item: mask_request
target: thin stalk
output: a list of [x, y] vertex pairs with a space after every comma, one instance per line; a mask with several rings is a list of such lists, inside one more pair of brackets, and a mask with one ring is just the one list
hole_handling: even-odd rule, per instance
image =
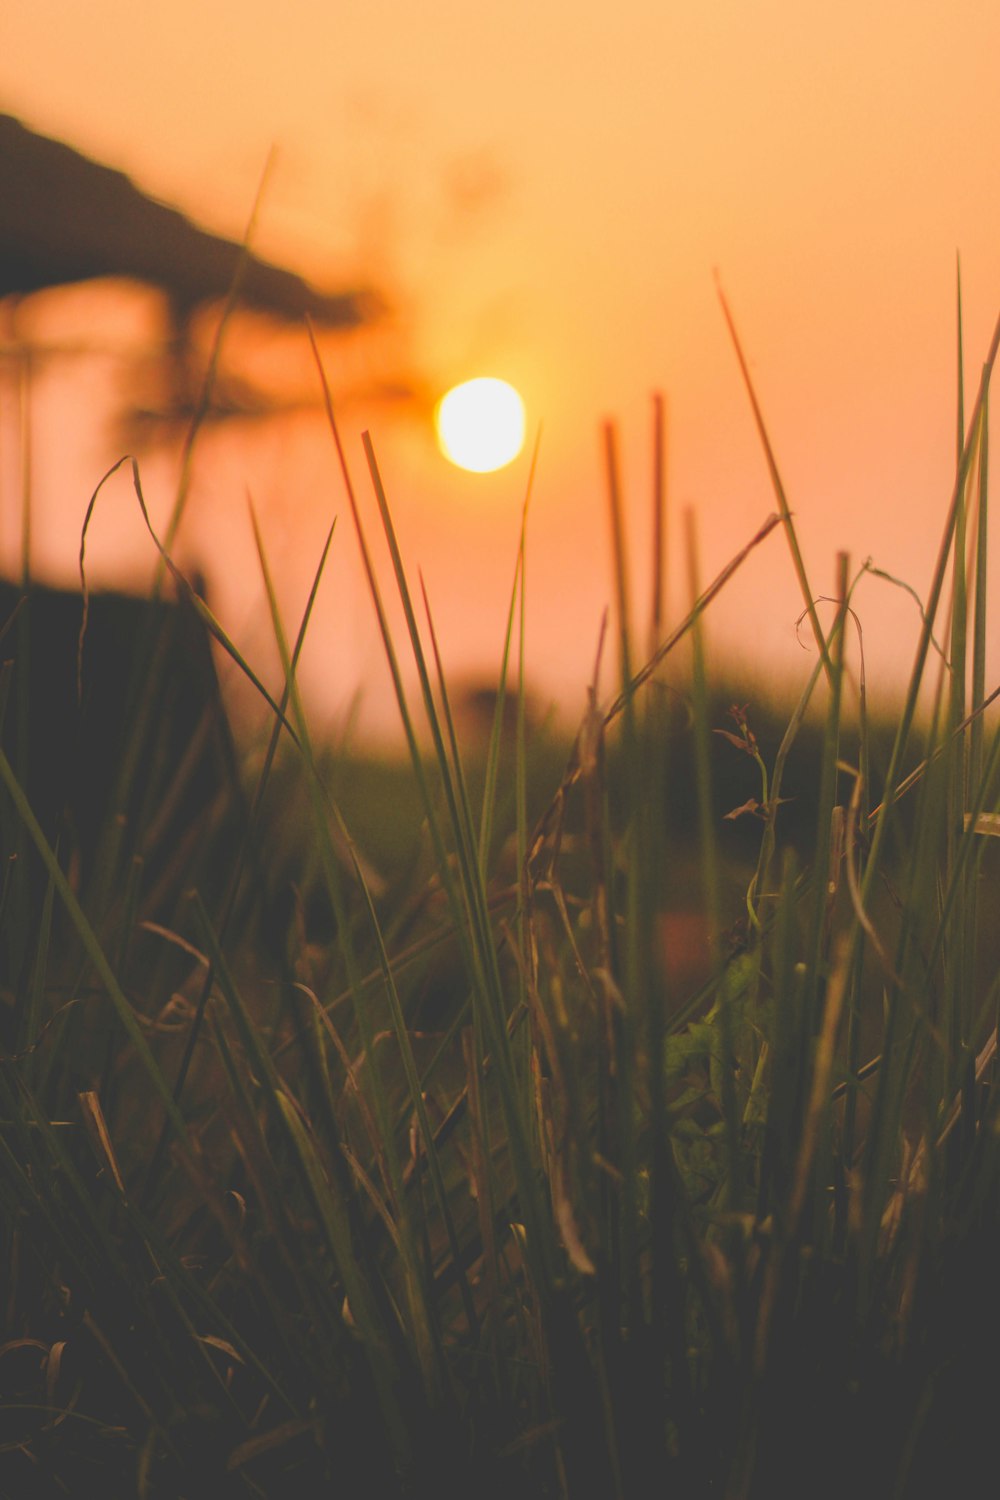
[[[719, 878], [711, 778], [711, 740], [708, 719], [708, 701], [702, 621], [697, 618], [692, 629], [692, 689], [694, 726], [695, 772], [703, 905], [708, 935], [711, 973], [719, 973], [721, 952]], [[728, 1190], [726, 1207], [738, 1211], [743, 1195], [743, 1165], [740, 1135], [740, 1124], [735, 1082], [736, 1050], [732, 1011], [728, 998], [721, 993], [715, 1008], [719, 1038], [719, 1076], [721, 1080], [720, 1106], [725, 1130]], [[693, 511], [689, 508], [684, 511], [689, 589], [693, 602], [698, 597], [699, 579], [696, 524]]]
[[828, 655], [825, 637], [821, 627], [815, 605], [813, 592], [809, 584], [791, 512], [750, 372], [721, 283], [716, 275], [717, 291], [754, 415], [756, 425], [764, 448], [767, 464], [792, 558], [794, 568], [816, 643], [828, 675], [832, 675], [832, 664]]
[[613, 1336], [617, 1343], [620, 1327], [636, 1325], [640, 1318], [637, 1205], [635, 1191], [637, 1159], [632, 1099], [638, 1040], [647, 1010], [650, 986], [651, 916], [642, 921], [643, 892], [638, 889], [644, 863], [640, 822], [645, 815], [642, 792], [647, 777], [640, 745], [634, 698], [628, 687], [631, 681], [631, 611], [624, 508], [620, 482], [616, 430], [609, 421], [603, 430], [619, 641], [620, 672], [624, 689], [623, 750], [628, 770], [629, 798], [625, 817], [633, 845], [625, 916], [627, 949], [624, 967], [617, 953], [618, 916], [611, 829], [605, 817], [604, 882], [608, 900], [607, 921], [611, 974], [623, 993], [623, 1006], [609, 1008], [609, 1031], [613, 1036], [615, 1080], [608, 1079], [609, 1127], [621, 1173], [620, 1244], [624, 1306]]
[[667, 438], [666, 407], [663, 395], [656, 393], [653, 397], [653, 474], [652, 497], [652, 593], [649, 652], [653, 654], [660, 642], [667, 613], [666, 582], [669, 562], [668, 547]]
[[828, 646], [824, 643], [831, 666], [829, 675], [830, 693], [821, 767], [814, 861], [816, 875], [813, 913], [810, 932], [805, 990], [808, 1006], [818, 1003], [821, 971], [829, 934], [830, 878], [827, 873], [830, 862], [833, 814], [837, 801], [838, 768], [841, 725], [841, 707], [848, 599], [848, 560], [846, 554], [840, 553], [837, 560], [836, 596], [837, 612]]
[[[208, 413], [218, 374], [224, 337], [237, 306], [250, 254], [250, 246], [256, 231], [262, 200], [276, 156], [272, 147], [269, 152], [261, 175], [222, 312], [214, 335], [205, 374], [197, 403], [185, 437], [176, 496], [164, 535], [164, 545], [167, 552], [171, 551], [186, 509], [190, 493], [195, 445]], [[165, 578], [165, 559], [162, 552], [153, 583], [153, 599], [158, 598]]]
[[[504, 638], [496, 704], [486, 767], [479, 837], [479, 860], [481, 879], [486, 880], [491, 846], [507, 687], [508, 666], [519, 594], [523, 597], [525, 546], [528, 513], [537, 465], [540, 442], [540, 431], [533, 449], [522, 507], [519, 542]], [[523, 676], [519, 674], [517, 710], [519, 717], [523, 716], [524, 703]], [[523, 627], [523, 607], [520, 619]]]

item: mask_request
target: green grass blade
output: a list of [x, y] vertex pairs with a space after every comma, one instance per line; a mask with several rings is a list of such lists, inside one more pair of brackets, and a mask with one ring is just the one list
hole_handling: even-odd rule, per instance
[[[533, 449], [522, 507], [519, 543], [503, 644], [497, 698], [485, 771], [483, 799], [479, 838], [479, 859], [481, 878], [486, 879], [491, 848], [507, 687], [508, 668], [519, 590], [523, 592], [524, 565], [527, 519], [537, 465], [540, 440], [539, 432]], [[523, 682], [519, 682], [518, 715], [523, 713]]]

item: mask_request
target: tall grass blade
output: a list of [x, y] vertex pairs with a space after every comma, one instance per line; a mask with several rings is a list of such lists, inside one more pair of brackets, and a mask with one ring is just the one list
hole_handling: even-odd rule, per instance
[[653, 396], [653, 438], [652, 527], [651, 541], [652, 557], [652, 583], [649, 652], [652, 655], [662, 638], [667, 612], [666, 584], [669, 560], [668, 545], [667, 435], [666, 404], [663, 395], [658, 393]]
[[809, 584], [797, 535], [776, 460], [748, 366], [729, 306], [717, 275], [716, 277], [717, 292], [751, 405], [759, 435], [764, 449], [768, 468], [790, 550], [794, 568], [812, 631], [826, 671], [830, 673], [831, 665], [827, 656], [825, 639], [816, 610], [813, 592]]
[[[535, 479], [540, 443], [539, 431], [533, 448], [522, 508], [518, 550], [505, 631], [493, 723], [485, 770], [482, 812], [479, 839], [479, 856], [481, 879], [486, 879], [491, 848], [507, 688], [511, 644], [519, 595], [523, 599], [526, 531], [529, 507]], [[519, 676], [517, 710], [518, 718], [522, 718], [524, 706], [523, 679]]]
[[[268, 154], [258, 185], [231, 282], [215, 332], [199, 397], [186, 435], [181, 457], [180, 474], [176, 497], [164, 536], [166, 552], [171, 550], [184, 516], [190, 493], [195, 445], [208, 414], [212, 395], [216, 384], [225, 335], [238, 304], [244, 277], [264, 195], [274, 162], [273, 147]], [[165, 557], [162, 552], [153, 587], [154, 598], [158, 596], [164, 580]]]

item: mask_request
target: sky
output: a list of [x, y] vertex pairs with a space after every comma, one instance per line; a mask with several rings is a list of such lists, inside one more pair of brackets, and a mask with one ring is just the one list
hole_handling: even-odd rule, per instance
[[[189, 0], [139, 6], [111, 0], [9, 0], [0, 19], [0, 108], [106, 161], [220, 233], [241, 237], [272, 147], [255, 246], [326, 286], [372, 281], [387, 290], [395, 312], [367, 351], [329, 354], [351, 468], [373, 516], [360, 432], [369, 428], [410, 567], [425, 577], [446, 664], [456, 677], [496, 667], [513, 572], [529, 457], [492, 476], [460, 474], [437, 453], [429, 428], [432, 400], [456, 381], [486, 373], [515, 383], [542, 438], [528, 531], [528, 669], [543, 698], [582, 712], [603, 610], [612, 599], [601, 424], [617, 423], [638, 628], [643, 629], [648, 597], [652, 393], [663, 392], [669, 413], [670, 611], [675, 619], [689, 597], [680, 516], [695, 513], [701, 578], [711, 578], [775, 507], [768, 472], [716, 293], [717, 272], [741, 334], [817, 595], [831, 591], [838, 548], [926, 592], [954, 475], [956, 446], [956, 256], [961, 256], [967, 385], [973, 392], [1000, 304], [1000, 8], [989, 0], [844, 0], [838, 7], [788, 0], [724, 0], [684, 7], [659, 0], [514, 0], [490, 8], [458, 0], [348, 0], [337, 3]], [[339, 723], [359, 686], [371, 724], [379, 720], [379, 652], [334, 460], [317, 412], [301, 412], [239, 436], [205, 438], [182, 546], [206, 574], [220, 615], [261, 662], [270, 658], [245, 504], [251, 489], [290, 617], [298, 611], [330, 517], [339, 514], [330, 573], [303, 678], [320, 711]], [[39, 572], [71, 577], [80, 517], [99, 474], [120, 454], [93, 404], [113, 378], [94, 364], [82, 399], [79, 369], [51, 373], [37, 395], [39, 424], [59, 410], [59, 441], [35, 443], [34, 481]], [[811, 662], [795, 631], [802, 602], [781, 533], [772, 535], [707, 617], [709, 654], [738, 681], [799, 684]], [[897, 693], [919, 622], [911, 597], [872, 576], [857, 592], [871, 692]], [[152, 562], [121, 475], [93, 527], [95, 577], [113, 583], [148, 576]], [[143, 299], [88, 303], [39, 298], [36, 326], [51, 338], [94, 326], [125, 341], [156, 324]], [[243, 352], [314, 391], [300, 333]], [[408, 403], [367, 398], [355, 390], [357, 369], [407, 376], [418, 393]], [[145, 456], [146, 487], [163, 515], [175, 480], [170, 454]], [[0, 563], [14, 548], [9, 461], [6, 499], [0, 494]]]

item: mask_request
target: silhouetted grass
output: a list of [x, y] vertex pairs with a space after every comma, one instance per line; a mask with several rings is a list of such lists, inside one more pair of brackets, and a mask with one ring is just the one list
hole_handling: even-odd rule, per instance
[[[105, 828], [82, 862], [71, 825], [39, 826], [12, 756], [2, 751], [0, 1191], [4, 1269], [0, 1350], [0, 1492], [16, 1496], [435, 1496], [615, 1497], [947, 1494], [990, 1471], [1000, 1291], [996, 1034], [993, 835], [1000, 740], [985, 728], [987, 393], [996, 339], [972, 411], [903, 713], [890, 725], [855, 695], [846, 665], [853, 572], [843, 557], [831, 624], [821, 624], [758, 407], [780, 511], [703, 593], [689, 532], [690, 611], [637, 666], [612, 428], [605, 443], [617, 571], [618, 698], [590, 705], [571, 747], [528, 721], [522, 616], [531, 554], [521, 535], [490, 742], [467, 757], [422, 589], [412, 591], [371, 441], [364, 446], [420, 689], [410, 703], [345, 464], [342, 473], [410, 751], [406, 767], [314, 747], [294, 676], [313, 601], [290, 639], [258, 547], [286, 688], [272, 704], [273, 732], [223, 784], [224, 815], [197, 823], [161, 815], [184, 800], [136, 746], [157, 722], [157, 637], [137, 641], [134, 690]], [[781, 718], [712, 685], [700, 641], [700, 618], [733, 569], [774, 531], [787, 538], [817, 647], [798, 702]], [[250, 669], [162, 550], [181, 597], [238, 664]], [[949, 643], [927, 723], [916, 738], [918, 696], [931, 681], [933, 631]], [[692, 648], [683, 688], [662, 678], [682, 640]], [[653, 533], [667, 535], [661, 484]], [[951, 621], [939, 624], [950, 569]], [[653, 610], [662, 633], [659, 562]]]

